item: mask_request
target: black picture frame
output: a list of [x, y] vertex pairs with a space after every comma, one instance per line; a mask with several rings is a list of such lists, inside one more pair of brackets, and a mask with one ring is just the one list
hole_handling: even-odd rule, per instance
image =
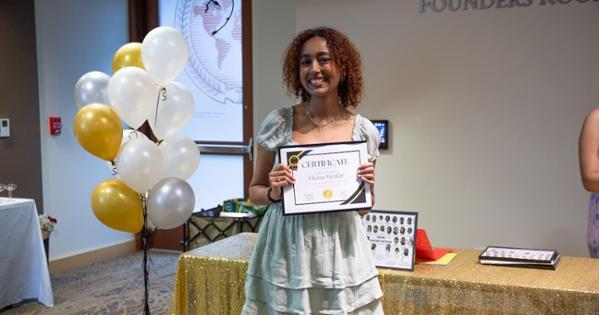
[[[549, 249], [522, 248], [518, 247], [488, 246], [481, 253], [479, 256], [479, 263], [483, 265], [493, 265], [511, 267], [517, 267], [534, 268], [555, 270], [561, 256], [557, 250]], [[526, 257], [518, 257], [518, 255], [511, 256], [510, 254], [515, 251], [524, 251], [528, 254], [532, 253], [531, 257], [534, 256], [534, 252], [546, 252], [550, 253], [550, 257], [545, 259]], [[493, 255], [491, 252], [492, 249], [498, 251], [509, 254], [507, 255]]]
[[[397, 262], [396, 258], [389, 258], [389, 256], [393, 257], [393, 253], [389, 253], [388, 257], [382, 257], [387, 259], [380, 259], [377, 255], [373, 254], [374, 263], [377, 267], [395, 269], [409, 271], [414, 271], [416, 255], [416, 232], [418, 225], [418, 212], [412, 211], [398, 211], [374, 209], [361, 218], [364, 230], [370, 243], [375, 245], [371, 246], [371, 250], [379, 246], [384, 243], [387, 244], [391, 239], [391, 244], [395, 244], [394, 242], [395, 238], [401, 239], [405, 237], [409, 242], [402, 244], [402, 250], [407, 249], [410, 254], [410, 260], [403, 262]], [[374, 226], [392, 226], [392, 231], [391, 235], [381, 236], [380, 229], [369, 231], [368, 226], [372, 224]], [[406, 233], [406, 229], [400, 234], [395, 233], [394, 227], [398, 228], [408, 226], [412, 227], [412, 232]], [[408, 225], [406, 220], [400, 220], [394, 221], [392, 217], [405, 218], [403, 219], [412, 218], [412, 222]], [[371, 219], [378, 216], [383, 218], [383, 224], [380, 219], [376, 220]], [[387, 221], [386, 217], [391, 215], [391, 220]]]
[[[367, 142], [365, 141], [344, 141], [340, 142], [321, 143], [309, 144], [304, 144], [286, 145], [278, 147], [277, 153], [279, 161], [286, 161], [282, 153], [283, 149], [293, 148], [302, 149], [307, 149], [326, 146], [344, 145], [357, 145], [362, 144]], [[347, 211], [366, 210], [370, 210], [372, 207], [372, 205], [368, 206], [362, 206], [360, 207], [335, 210], [312, 211], [307, 213], [299, 212], [289, 213], [285, 206], [285, 195], [283, 194], [281, 198], [282, 208], [284, 216], [289, 216], [310, 214], [314, 214], [330, 212]]]
[[377, 129], [379, 132], [380, 137], [381, 135], [381, 141], [379, 147], [379, 149], [388, 149], [388, 145], [390, 141], [389, 122], [388, 120], [371, 120], [371, 121]]

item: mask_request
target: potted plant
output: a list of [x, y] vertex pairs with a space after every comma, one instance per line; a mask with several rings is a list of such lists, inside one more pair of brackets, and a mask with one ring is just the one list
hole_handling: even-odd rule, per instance
[[50, 234], [54, 229], [56, 223], [57, 225], [57, 219], [47, 214], [43, 214], [39, 215], [39, 221], [42, 233], [42, 236], [44, 240], [48, 239], [48, 238]]

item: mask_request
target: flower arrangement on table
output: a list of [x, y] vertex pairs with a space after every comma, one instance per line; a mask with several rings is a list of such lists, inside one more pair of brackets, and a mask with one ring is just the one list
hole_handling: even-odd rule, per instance
[[39, 221], [42, 232], [44, 239], [48, 237], [50, 233], [54, 230], [55, 226], [58, 222], [57, 219], [47, 214], [43, 214], [39, 215]]

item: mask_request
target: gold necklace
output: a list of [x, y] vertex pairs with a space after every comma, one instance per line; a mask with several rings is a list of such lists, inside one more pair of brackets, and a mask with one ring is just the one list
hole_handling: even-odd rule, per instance
[[311, 113], [310, 108], [308, 104], [306, 104], [306, 108], [308, 117], [311, 122], [316, 126], [320, 128], [325, 127], [334, 122], [335, 122], [338, 116], [338, 112], [328, 121], [323, 123], [322, 121], [319, 123], [316, 121], [315, 120]]

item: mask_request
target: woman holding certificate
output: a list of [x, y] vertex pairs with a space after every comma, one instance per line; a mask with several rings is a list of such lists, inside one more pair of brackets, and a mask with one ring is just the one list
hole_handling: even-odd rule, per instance
[[[358, 192], [371, 204], [374, 182], [374, 162], [378, 155], [379, 133], [369, 120], [353, 112], [360, 102], [363, 87], [360, 55], [346, 36], [333, 29], [322, 27], [303, 31], [289, 45], [284, 59], [283, 70], [284, 81], [289, 91], [301, 99], [302, 103], [272, 111], [263, 122], [257, 137], [258, 146], [253, 179], [250, 188], [250, 199], [257, 204], [272, 204], [262, 222], [255, 250], [249, 264], [245, 290], [246, 298], [243, 314], [383, 314], [381, 302], [382, 293], [366, 236], [358, 212], [363, 215], [367, 210], [333, 211], [329, 209], [300, 214], [289, 214], [282, 204], [283, 192], [301, 185], [297, 167], [311, 168], [309, 180], [313, 182], [323, 181], [330, 188], [305, 190], [302, 199], [317, 201], [321, 199], [334, 200], [338, 195], [360, 206]], [[349, 145], [360, 144], [362, 149], [329, 152], [314, 159], [318, 147], [329, 148], [338, 143]], [[282, 163], [278, 160], [284, 146], [316, 145], [293, 153], [288, 163]], [[339, 179], [345, 177], [358, 186], [358, 190], [344, 194]]]

